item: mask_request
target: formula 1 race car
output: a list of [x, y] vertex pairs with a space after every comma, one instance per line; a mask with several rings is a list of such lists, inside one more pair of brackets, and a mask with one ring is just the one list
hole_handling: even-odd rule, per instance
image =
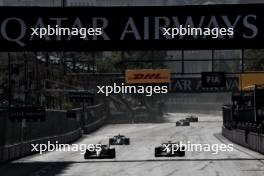
[[187, 120], [185, 119], [181, 119], [183, 120], [180, 120], [176, 122], [176, 126], [189, 126], [190, 124], [191, 123]]
[[115, 148], [111, 148], [107, 145], [101, 145], [101, 150], [98, 150], [90, 151], [87, 149], [84, 155], [84, 159], [112, 159], [116, 157], [116, 155]]
[[198, 117], [193, 115], [191, 115], [187, 117], [186, 120], [190, 122], [198, 122]]
[[164, 143], [159, 146], [155, 148], [155, 157], [174, 157], [178, 156], [181, 157], [185, 156], [185, 148], [184, 146], [180, 146], [180, 142], [173, 143], [170, 141], [167, 142], [169, 143]]
[[120, 135], [114, 136], [114, 137], [109, 139], [109, 145], [129, 145], [130, 143], [130, 139], [125, 137], [126, 136], [122, 135], [118, 134]]

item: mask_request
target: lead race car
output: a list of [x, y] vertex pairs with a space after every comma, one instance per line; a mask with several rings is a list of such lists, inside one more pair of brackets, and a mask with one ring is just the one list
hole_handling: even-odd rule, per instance
[[166, 142], [168, 143], [163, 143], [159, 146], [155, 148], [155, 157], [177, 157], [175, 156], [181, 157], [185, 156], [185, 147], [180, 145], [180, 142], [176, 142], [174, 143], [170, 141]]
[[176, 126], [189, 126], [190, 124], [190, 122], [189, 121], [185, 119], [182, 119], [176, 122]]
[[110, 146], [106, 145], [101, 145], [101, 150], [97, 150], [91, 151], [87, 149], [84, 155], [84, 159], [112, 159], [116, 157], [116, 155], [115, 148], [110, 148]]
[[198, 117], [194, 115], [191, 115], [187, 117], [186, 120], [190, 122], [198, 122]]
[[114, 138], [109, 138], [109, 145], [129, 145], [130, 143], [130, 139], [125, 137], [126, 136], [122, 135], [118, 134], [119, 135], [112, 137]]

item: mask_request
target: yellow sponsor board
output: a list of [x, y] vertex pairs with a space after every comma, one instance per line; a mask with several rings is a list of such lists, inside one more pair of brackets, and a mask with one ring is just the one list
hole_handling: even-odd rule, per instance
[[250, 86], [255, 85], [263, 85], [264, 83], [264, 73], [243, 73], [245, 74], [240, 74], [239, 80], [239, 84], [240, 90], [244, 90], [249, 88]]
[[127, 84], [148, 83], [169, 83], [171, 79], [171, 75], [169, 70], [167, 69], [139, 69], [137, 70], [126, 70], [125, 75], [125, 80]]

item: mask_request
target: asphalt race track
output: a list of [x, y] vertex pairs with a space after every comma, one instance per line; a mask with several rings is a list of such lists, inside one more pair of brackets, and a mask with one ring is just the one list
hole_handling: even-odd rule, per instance
[[81, 144], [108, 143], [108, 138], [119, 133], [123, 134], [130, 138], [131, 145], [127, 146], [116, 146], [116, 159], [88, 160], [84, 160], [83, 156], [78, 152], [49, 152], [42, 155], [37, 154], [20, 159], [0, 167], [0, 176], [30, 176], [48, 176], [52, 175], [67, 176], [92, 176], [90, 175], [99, 176], [148, 176], [170, 176], [174, 175], [189, 176], [193, 175], [198, 176], [264, 176], [264, 155], [252, 151], [238, 145], [234, 145], [234, 152], [219, 152], [217, 155], [210, 152], [187, 152], [185, 157], [179, 157], [169, 158], [165, 157], [159, 158], [154, 158], [154, 148], [163, 142], [172, 141], [190, 141], [193, 143], [200, 143], [219, 144], [224, 143], [229, 144], [230, 142], [221, 136], [221, 116], [203, 115], [199, 115], [199, 123], [193, 123], [188, 127], [175, 127], [175, 121], [185, 117], [185, 114], [168, 114], [166, 117], [168, 123], [156, 124], [123, 124], [107, 125], [92, 134], [86, 135], [76, 143]]

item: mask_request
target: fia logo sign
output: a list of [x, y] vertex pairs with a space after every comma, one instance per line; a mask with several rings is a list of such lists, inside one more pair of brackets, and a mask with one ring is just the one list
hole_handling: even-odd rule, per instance
[[202, 82], [202, 87], [225, 87], [226, 85], [226, 76], [224, 72], [202, 72], [202, 78], [201, 76]]

